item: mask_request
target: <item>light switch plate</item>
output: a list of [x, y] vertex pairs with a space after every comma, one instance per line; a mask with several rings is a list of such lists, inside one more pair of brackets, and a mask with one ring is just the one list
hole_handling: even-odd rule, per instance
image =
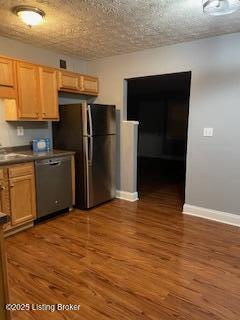
[[23, 126], [18, 126], [17, 129], [17, 136], [24, 136], [24, 130]]
[[206, 137], [212, 137], [213, 135], [213, 128], [204, 128], [203, 132], [203, 136]]

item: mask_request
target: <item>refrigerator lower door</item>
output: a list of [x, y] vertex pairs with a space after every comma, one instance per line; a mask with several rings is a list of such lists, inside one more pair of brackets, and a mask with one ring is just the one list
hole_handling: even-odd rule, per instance
[[115, 172], [116, 150], [116, 135], [105, 135], [107, 136], [84, 137], [84, 143], [85, 173], [85, 184], [86, 204], [86, 208], [90, 208], [107, 201], [113, 199], [115, 196]]

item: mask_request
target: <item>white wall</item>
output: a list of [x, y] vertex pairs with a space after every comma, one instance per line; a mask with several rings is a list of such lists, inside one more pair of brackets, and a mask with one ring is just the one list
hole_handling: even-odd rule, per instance
[[[27, 44], [17, 41], [2, 37], [0, 37], [0, 55], [12, 57], [18, 59], [20, 59], [35, 63], [42, 64], [53, 67], [59, 67], [59, 58], [63, 59], [67, 61], [68, 70], [84, 73], [86, 72], [86, 63], [82, 61], [75, 57], [68, 57], [55, 52], [49, 51], [45, 49], [37, 48]], [[16, 146], [29, 144], [32, 139], [39, 137], [39, 138], [50, 137], [50, 139], [52, 135], [51, 130], [51, 124], [47, 122], [8, 122], [4, 121], [3, 112], [3, 104], [0, 98], [0, 143], [5, 146]], [[22, 137], [17, 137], [16, 130], [18, 125], [24, 126], [25, 131], [25, 135]]]
[[[239, 168], [240, 158], [239, 142], [240, 138], [240, 58], [240, 33], [228, 35], [191, 42], [129, 54], [111, 57], [88, 62], [86, 72], [96, 74], [100, 79], [100, 94], [97, 102], [102, 103], [116, 104], [121, 113], [123, 120], [126, 115], [126, 96], [124, 96], [124, 79], [133, 77], [180, 72], [185, 71], [192, 71], [191, 95], [190, 104], [186, 186], [186, 203], [197, 206], [238, 214], [240, 213], [240, 172]], [[126, 164], [120, 163], [120, 189], [123, 185], [127, 191], [135, 192], [129, 186], [134, 175], [124, 169]], [[213, 138], [203, 138], [202, 133], [204, 127], [214, 127], [214, 134]], [[122, 133], [121, 146], [125, 144], [124, 140], [129, 138]], [[133, 147], [120, 150], [128, 153]], [[121, 159], [127, 159], [128, 155], [122, 155]]]
[[31, 45], [15, 40], [7, 38], [0, 36], [0, 55], [11, 57], [18, 59], [27, 60], [28, 62], [32, 62], [38, 64], [42, 64], [48, 66], [55, 67], [59, 68], [59, 59], [63, 59], [67, 61], [67, 69], [74, 72], [85, 73], [86, 69], [86, 62], [79, 59], [79, 58], [72, 56], [67, 56], [57, 52], [51, 51], [41, 48], [35, 47]]

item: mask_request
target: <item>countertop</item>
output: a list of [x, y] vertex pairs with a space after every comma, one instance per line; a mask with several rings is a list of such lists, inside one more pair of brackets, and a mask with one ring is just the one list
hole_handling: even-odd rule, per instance
[[31, 150], [24, 148], [22, 149], [18, 147], [18, 148], [14, 149], [16, 148], [6, 149], [6, 153], [22, 154], [26, 156], [19, 158], [18, 157], [0, 161], [0, 167], [12, 164], [24, 163], [33, 161], [38, 160], [53, 158], [64, 156], [70, 156], [75, 154], [76, 153], [72, 151], [60, 150], [53, 149], [48, 152], [43, 152], [35, 153]]

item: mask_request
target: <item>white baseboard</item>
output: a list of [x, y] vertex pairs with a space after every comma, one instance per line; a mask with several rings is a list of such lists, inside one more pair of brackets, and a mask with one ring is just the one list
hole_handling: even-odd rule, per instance
[[138, 197], [138, 192], [134, 192], [134, 193], [118, 190], [116, 190], [116, 198], [132, 202], [134, 202], [140, 199]]
[[184, 204], [183, 210], [183, 214], [185, 214], [199, 217], [211, 220], [240, 227], [240, 215], [219, 211], [214, 210], [196, 206], [191, 205], [187, 204]]

